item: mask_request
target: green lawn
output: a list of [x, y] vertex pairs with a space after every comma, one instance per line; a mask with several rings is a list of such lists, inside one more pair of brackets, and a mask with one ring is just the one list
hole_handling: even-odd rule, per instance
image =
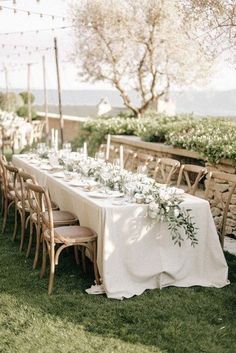
[[11, 218], [8, 233], [0, 236], [0, 352], [5, 353], [30, 353], [103, 352], [110, 353], [114, 352], [131, 353], [153, 352], [164, 353], [201, 353], [236, 353], [236, 257], [227, 254], [227, 260], [229, 264], [231, 285], [222, 289], [192, 288], [168, 288], [161, 290], [146, 291], [143, 295], [127, 300], [120, 301], [107, 299], [104, 295], [100, 296], [89, 296], [84, 290], [92, 284], [92, 275], [84, 276], [75, 264], [71, 254], [65, 252], [57, 271], [55, 288], [51, 298], [47, 294], [47, 278], [39, 280], [39, 270], [32, 270], [32, 258], [26, 260], [25, 253], [20, 254], [18, 250], [19, 242], [12, 243], [11, 239], [13, 218]]

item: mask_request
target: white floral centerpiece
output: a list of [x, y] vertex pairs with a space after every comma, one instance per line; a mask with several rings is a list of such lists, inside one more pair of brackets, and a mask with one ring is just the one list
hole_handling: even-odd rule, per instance
[[101, 161], [97, 161], [89, 157], [88, 159], [80, 161], [79, 166], [80, 171], [84, 176], [91, 177], [113, 190], [124, 192], [129, 193], [131, 199], [138, 200], [147, 205], [147, 216], [154, 221], [166, 222], [174, 243], [180, 246], [184, 240], [183, 233], [183, 229], [185, 234], [185, 238], [189, 240], [192, 246], [198, 245], [197, 233], [197, 229], [191, 215], [191, 209], [184, 209], [180, 206], [183, 200], [181, 196], [178, 192], [178, 189], [164, 186], [155, 182], [155, 180], [144, 175], [132, 173], [118, 166], [114, 166], [109, 163], [105, 164]]

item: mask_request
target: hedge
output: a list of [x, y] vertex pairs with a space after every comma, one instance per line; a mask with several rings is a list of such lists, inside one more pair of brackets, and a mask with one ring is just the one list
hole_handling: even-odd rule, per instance
[[182, 115], [171, 117], [154, 113], [150, 113], [141, 118], [123, 116], [92, 119], [85, 123], [78, 138], [72, 142], [75, 148], [82, 145], [85, 140], [88, 142], [89, 152], [94, 153], [97, 149], [99, 145], [105, 141], [105, 136], [109, 133], [115, 135], [133, 135], [140, 136], [142, 140], [152, 142], [160, 142], [200, 153], [203, 157], [207, 157], [210, 162], [217, 163], [222, 158], [236, 160], [236, 123], [234, 120], [225, 118], [214, 118], [210, 117], [202, 118], [195, 117], [191, 115]]

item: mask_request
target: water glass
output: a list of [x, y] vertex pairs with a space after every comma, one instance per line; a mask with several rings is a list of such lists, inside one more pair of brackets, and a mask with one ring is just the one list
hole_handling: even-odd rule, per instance
[[105, 153], [100, 151], [98, 152], [96, 152], [95, 155], [95, 160], [100, 161], [104, 161], [105, 159]]
[[70, 152], [71, 152], [72, 149], [71, 144], [72, 143], [64, 143], [63, 146], [63, 150]]
[[140, 174], [144, 175], [148, 175], [148, 167], [144, 164], [140, 165], [137, 167], [137, 173]]

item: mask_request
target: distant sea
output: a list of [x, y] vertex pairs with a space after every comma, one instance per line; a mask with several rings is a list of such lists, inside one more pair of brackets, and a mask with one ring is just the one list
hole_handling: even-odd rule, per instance
[[[171, 92], [170, 96], [176, 107], [176, 113], [193, 113], [197, 115], [226, 116], [236, 117], [236, 90], [220, 91], [196, 91], [191, 90], [183, 92]], [[62, 96], [63, 110], [64, 114], [86, 116], [90, 114], [90, 112], [96, 112], [96, 107], [102, 98], [107, 98], [112, 107], [114, 107], [117, 112], [124, 109], [124, 105], [118, 91], [112, 90], [86, 90], [62, 90]], [[57, 111], [57, 90], [48, 90], [48, 103], [52, 112]], [[35, 104], [39, 110], [43, 105], [43, 90], [32, 90], [32, 93], [36, 96]], [[132, 92], [131, 96], [133, 101], [138, 105], [138, 99], [135, 93]], [[19, 92], [25, 89], [18, 89], [14, 92]], [[0, 89], [2, 92], [5, 89]]]

